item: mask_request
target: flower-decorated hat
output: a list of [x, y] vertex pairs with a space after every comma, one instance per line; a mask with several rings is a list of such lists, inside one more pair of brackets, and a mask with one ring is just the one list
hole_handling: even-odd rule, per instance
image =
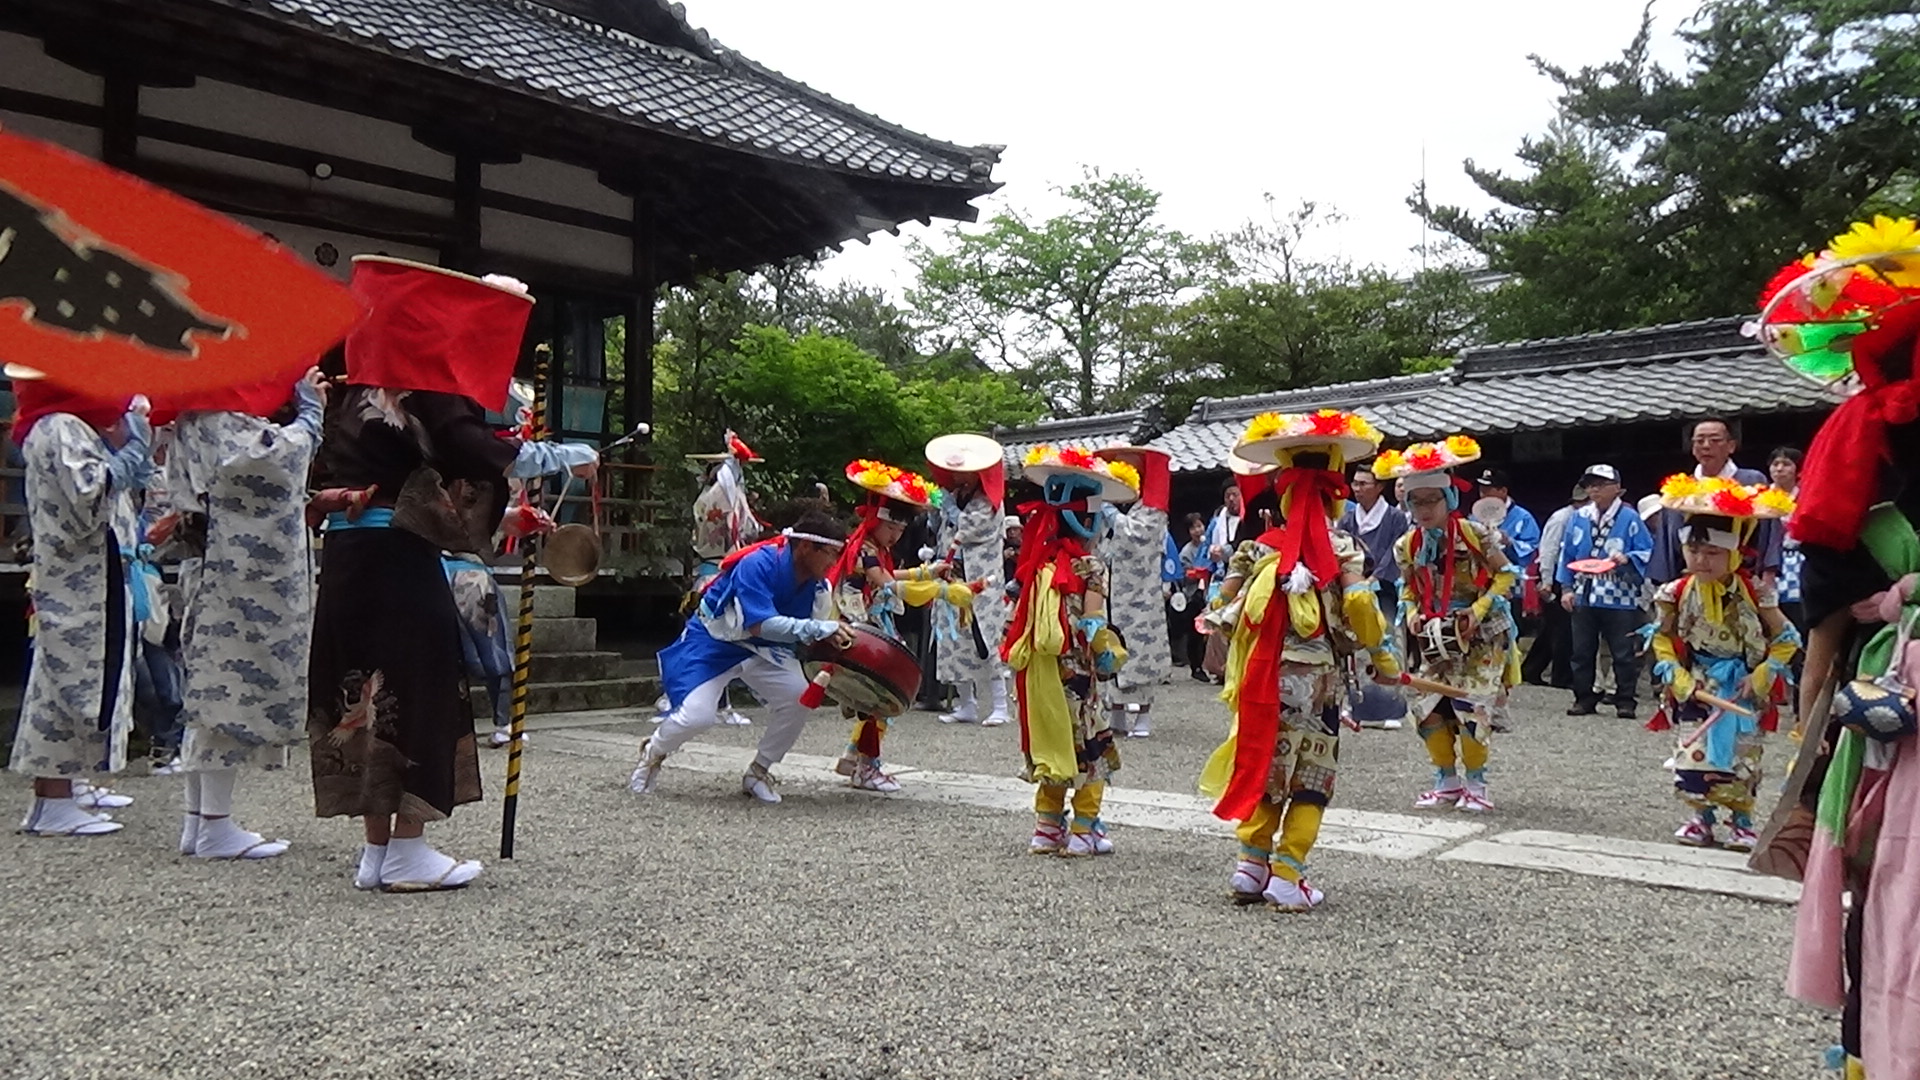
[[933, 479], [944, 487], [953, 488], [964, 478], [977, 479], [986, 498], [997, 508], [1004, 503], [1005, 479], [1005, 451], [1002, 445], [988, 436], [968, 433], [956, 433], [935, 437], [926, 444], [924, 452]]
[[1402, 480], [1408, 490], [1424, 488], [1451, 488], [1453, 484], [1448, 470], [1480, 459], [1481, 449], [1477, 441], [1469, 436], [1457, 434], [1437, 442], [1413, 444], [1404, 450], [1387, 450], [1381, 452], [1371, 466], [1376, 478]]
[[846, 478], [869, 493], [867, 504], [883, 519], [904, 524], [911, 519], [913, 511], [940, 505], [940, 493], [937, 487], [918, 474], [870, 459], [857, 459], [848, 464], [845, 471]]
[[1083, 448], [1042, 445], [1028, 451], [1023, 460], [1023, 475], [1029, 480], [1044, 487], [1051, 477], [1077, 476], [1097, 483], [1100, 488], [1098, 499], [1119, 503], [1129, 502], [1136, 498], [1140, 487], [1139, 472], [1126, 462], [1106, 460]]
[[1124, 446], [1104, 448], [1095, 451], [1096, 455], [1114, 464], [1123, 464], [1135, 470], [1139, 500], [1149, 508], [1166, 511], [1170, 508], [1170, 475], [1171, 457], [1166, 451], [1151, 447]]
[[1273, 474], [1279, 471], [1279, 465], [1271, 463], [1263, 464], [1248, 461], [1229, 452], [1225, 465], [1233, 475], [1236, 486], [1244, 500], [1250, 500], [1271, 487]]
[[1676, 511], [1686, 515], [1681, 537], [1684, 543], [1705, 543], [1736, 551], [1743, 535], [1755, 520], [1782, 518], [1792, 513], [1795, 505], [1793, 495], [1765, 485], [1746, 485], [1727, 478], [1700, 478], [1683, 473], [1671, 476], [1663, 482], [1660, 493], [1660, 504], [1663, 510]]
[[1283, 463], [1285, 451], [1324, 447], [1336, 451], [1341, 460], [1331, 464], [1337, 470], [1372, 455], [1382, 440], [1382, 434], [1361, 415], [1332, 409], [1324, 409], [1311, 413], [1287, 414], [1269, 412], [1255, 416], [1232, 451], [1233, 455], [1257, 464]]

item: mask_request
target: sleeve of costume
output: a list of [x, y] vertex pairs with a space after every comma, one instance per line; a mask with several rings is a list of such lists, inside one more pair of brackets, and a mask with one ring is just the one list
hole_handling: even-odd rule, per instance
[[1533, 515], [1521, 508], [1521, 512], [1515, 516], [1511, 529], [1507, 530], [1508, 537], [1514, 549], [1513, 564], [1519, 568], [1524, 568], [1534, 559], [1541, 546], [1541, 530]]
[[781, 615], [774, 605], [775, 576], [780, 570], [785, 560], [779, 558], [776, 549], [764, 548], [742, 558], [730, 571], [734, 576], [732, 597], [741, 606], [742, 626], [751, 629]]
[[589, 446], [540, 440], [520, 443], [511, 467], [511, 476], [522, 479], [564, 473], [576, 467], [598, 462], [598, 452]]
[[1654, 675], [1664, 683], [1677, 701], [1685, 701], [1691, 697], [1695, 684], [1692, 674], [1680, 660], [1681, 649], [1676, 630], [1677, 610], [1682, 581], [1669, 581], [1656, 588], [1654, 599], [1654, 631], [1650, 640], [1650, 648], [1655, 658]]
[[498, 436], [476, 404], [452, 394], [416, 392], [406, 396], [406, 408], [425, 428], [434, 460], [464, 473], [504, 477], [519, 455], [515, 444]]
[[81, 536], [96, 532], [111, 520], [112, 456], [97, 431], [80, 419], [68, 414], [51, 414], [36, 421], [22, 449], [28, 475], [28, 498], [42, 513], [55, 512], [67, 536]]
[[1536, 562], [1539, 578], [1551, 583], [1556, 580], [1567, 522], [1567, 515], [1562, 511], [1556, 511], [1548, 520], [1542, 531]]
[[1623, 553], [1632, 567], [1644, 577], [1649, 574], [1649, 564], [1655, 548], [1653, 536], [1639, 517], [1631, 508], [1623, 507], [1619, 513], [1624, 517], [1627, 530], [1624, 539]]
[[1570, 553], [1578, 553], [1587, 527], [1585, 517], [1577, 514], [1569, 517], [1556, 558], [1553, 579], [1557, 584], [1565, 586], [1574, 584], [1574, 575], [1568, 564], [1573, 561], [1568, 557]]
[[977, 496], [967, 503], [960, 514], [953, 542], [957, 547], [973, 547], [991, 542], [1001, 531], [1002, 517], [986, 498]]

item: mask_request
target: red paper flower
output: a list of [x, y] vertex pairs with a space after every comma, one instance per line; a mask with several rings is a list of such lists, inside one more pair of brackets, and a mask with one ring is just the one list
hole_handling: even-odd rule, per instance
[[1715, 511], [1733, 517], [1748, 517], [1754, 514], [1754, 504], [1752, 496], [1741, 490], [1731, 489], [1722, 489], [1713, 493], [1710, 499], [1711, 505]]
[[1322, 412], [1313, 414], [1309, 419], [1312, 433], [1318, 436], [1338, 436], [1346, 433], [1346, 416], [1337, 412], [1328, 413]]
[[1060, 450], [1059, 459], [1062, 464], [1071, 467], [1085, 469], [1092, 469], [1096, 467], [1096, 459], [1092, 454], [1080, 448], [1074, 447], [1067, 447]]
[[1446, 460], [1443, 454], [1435, 447], [1429, 444], [1413, 450], [1408, 456], [1408, 460], [1415, 470], [1424, 472], [1436, 470], [1446, 467]]

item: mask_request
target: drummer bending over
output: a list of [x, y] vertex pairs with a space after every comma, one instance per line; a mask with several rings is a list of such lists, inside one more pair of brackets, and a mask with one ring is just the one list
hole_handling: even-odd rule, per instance
[[838, 620], [816, 617], [831, 610], [826, 578], [846, 545], [846, 526], [822, 511], [809, 511], [784, 533], [728, 556], [678, 640], [658, 655], [670, 712], [644, 745], [628, 787], [637, 794], [652, 793], [666, 757], [700, 732], [718, 724], [728, 682], [739, 677], [769, 705], [771, 717], [755, 758], [740, 782], [742, 792], [768, 804], [781, 802], [770, 770], [790, 751], [805, 727], [809, 710], [799, 701], [808, 684], [791, 646], [831, 639], [843, 647], [852, 644], [852, 635]]
[[[848, 621], [867, 624], [895, 637], [893, 620], [908, 604], [923, 605], [939, 597], [970, 604], [971, 596], [965, 589], [946, 590], [934, 582], [949, 575], [951, 566], [943, 561], [908, 569], [896, 569], [891, 553], [913, 516], [939, 503], [939, 490], [918, 474], [877, 461], [861, 459], [847, 465], [846, 477], [866, 492], [865, 500], [856, 510], [861, 519], [830, 577], [836, 588], [839, 614]], [[855, 720], [846, 751], [835, 767], [855, 788], [886, 793], [900, 791], [900, 783], [884, 769], [880, 754], [889, 719], [879, 715], [851, 714]]]

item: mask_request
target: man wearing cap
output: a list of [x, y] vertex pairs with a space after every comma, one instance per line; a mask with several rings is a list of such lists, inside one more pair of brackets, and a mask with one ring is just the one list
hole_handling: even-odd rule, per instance
[[1540, 546], [1541, 529], [1536, 519], [1529, 511], [1512, 500], [1510, 496], [1510, 476], [1505, 469], [1489, 468], [1481, 471], [1477, 482], [1481, 499], [1496, 499], [1504, 506], [1504, 514], [1499, 526], [1509, 563], [1524, 572], [1532, 565]]
[[1590, 501], [1584, 485], [1574, 484], [1568, 504], [1555, 510], [1542, 528], [1538, 556], [1531, 571], [1536, 580], [1542, 604], [1540, 629], [1523, 662], [1523, 677], [1529, 683], [1567, 689], [1572, 688], [1570, 615], [1558, 602], [1557, 569], [1562, 562], [1561, 555], [1567, 527], [1571, 517]]
[[1616, 690], [1614, 702], [1619, 718], [1633, 719], [1638, 666], [1637, 633], [1645, 621], [1643, 593], [1654, 540], [1635, 510], [1622, 501], [1619, 473], [1612, 465], [1598, 464], [1587, 469], [1581, 481], [1592, 501], [1569, 519], [1555, 575], [1562, 609], [1571, 614], [1572, 674], [1576, 701], [1566, 714], [1577, 716], [1596, 714], [1601, 699], [1595, 691], [1596, 649], [1604, 639], [1612, 656]]

